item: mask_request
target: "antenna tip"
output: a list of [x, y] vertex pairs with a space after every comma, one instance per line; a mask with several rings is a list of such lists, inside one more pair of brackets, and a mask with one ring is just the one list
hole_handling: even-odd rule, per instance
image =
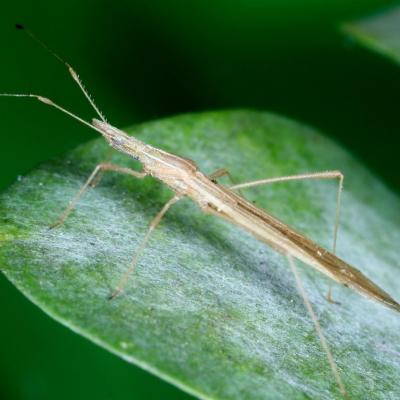
[[23, 30], [25, 28], [24, 25], [20, 24], [16, 23], [18, 24], [15, 24], [15, 28], [19, 30]]

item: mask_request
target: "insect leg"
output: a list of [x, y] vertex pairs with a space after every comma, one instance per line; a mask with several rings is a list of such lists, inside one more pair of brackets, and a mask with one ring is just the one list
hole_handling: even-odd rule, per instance
[[147, 174], [144, 172], [140, 172], [124, 167], [108, 163], [103, 163], [98, 165], [97, 165], [85, 183], [80, 189], [75, 196], [71, 201], [60, 217], [55, 223], [50, 226], [50, 228], [55, 228], [63, 224], [75, 207], [77, 203], [84, 193], [92, 184], [96, 179], [100, 172], [111, 171], [130, 175], [137, 178], [144, 178]]
[[[237, 189], [244, 188], [253, 187], [261, 185], [279, 182], [299, 180], [314, 179], [339, 179], [336, 201], [336, 210], [334, 230], [333, 239], [333, 248], [332, 252], [335, 253], [336, 251], [337, 237], [339, 225], [340, 216], [341, 198], [343, 187], [344, 175], [339, 171], [326, 171], [320, 172], [279, 177], [278, 177], [248, 182], [232, 186], [231, 189]], [[327, 301], [333, 304], [340, 304], [332, 299], [332, 287], [330, 286], [327, 293], [326, 297]]]
[[287, 256], [291, 270], [295, 278], [296, 284], [298, 291], [302, 298], [304, 302], [308, 312], [312, 320], [323, 349], [327, 357], [328, 362], [334, 377], [337, 383], [342, 396], [346, 399], [348, 398], [346, 390], [339, 373], [336, 363], [334, 359], [328, 343], [317, 317], [313, 309], [310, 301], [306, 293], [296, 266], [295, 261], [291, 255], [287, 255]]
[[224, 168], [220, 168], [209, 175], [209, 179], [213, 180], [211, 181], [215, 181], [219, 178], [227, 175], [232, 184], [234, 184], [235, 183], [233, 178], [231, 174], [228, 170]]
[[[222, 168], [215, 171], [211, 174], [209, 175], [209, 179], [215, 182], [217, 182], [217, 179], [224, 176], [227, 176], [231, 184], [234, 185], [236, 184], [236, 180], [228, 170], [224, 168]], [[238, 190], [238, 193], [241, 194], [241, 192], [242, 191]]]
[[231, 186], [230, 189], [239, 189], [258, 186], [265, 184], [288, 181], [300, 180], [317, 179], [338, 179], [339, 181], [336, 200], [336, 210], [334, 231], [333, 240], [333, 253], [337, 252], [336, 251], [337, 236], [338, 232], [340, 215], [341, 200], [341, 196], [343, 188], [344, 175], [339, 171], [323, 171], [325, 172], [310, 173], [279, 177], [271, 178], [248, 182], [243, 183]]
[[[102, 171], [99, 171], [95, 178], [94, 178], [90, 184], [91, 189], [92, 188], [95, 188], [100, 182], [103, 176], [104, 172], [104, 170], [100, 170]], [[107, 153], [105, 158], [101, 164], [109, 164], [111, 161], [113, 154], [113, 150], [114, 149], [111, 148], [107, 149]]]
[[175, 196], [166, 203], [160, 211], [153, 219], [150, 223], [149, 227], [140, 245], [136, 251], [133, 257], [129, 267], [126, 271], [122, 276], [119, 282], [116, 287], [112, 293], [109, 297], [110, 300], [115, 298], [117, 296], [123, 291], [128, 281], [130, 276], [134, 271], [136, 267], [138, 260], [143, 253], [143, 252], [152, 232], [157, 226], [160, 222], [162, 218], [173, 204], [175, 204], [180, 198], [179, 196]]

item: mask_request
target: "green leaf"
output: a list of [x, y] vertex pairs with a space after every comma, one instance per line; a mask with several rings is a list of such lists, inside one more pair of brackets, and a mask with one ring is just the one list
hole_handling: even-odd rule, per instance
[[[43, 165], [17, 182], [0, 198], [0, 263], [2, 271], [29, 299], [58, 321], [110, 351], [201, 398], [214, 399], [341, 398], [308, 314], [298, 293], [286, 259], [238, 228], [204, 213], [187, 199], [176, 204], [158, 227], [124, 293], [112, 301], [106, 299], [126, 268], [151, 219], [171, 195], [170, 191], [151, 178], [136, 180], [130, 177], [107, 173], [99, 185], [84, 196], [76, 210], [61, 228], [48, 230], [96, 164], [107, 158], [108, 147], [102, 138], [80, 146], [65, 157]], [[387, 188], [347, 152], [312, 129], [273, 114], [248, 111], [228, 111], [179, 116], [130, 128], [128, 132], [153, 145], [194, 159], [206, 174], [225, 166], [238, 182], [305, 172], [341, 169], [346, 175], [338, 253], [390, 293], [399, 293], [400, 201]], [[301, 276], [328, 340], [351, 399], [381, 399], [394, 398], [399, 392], [400, 319], [398, 314], [343, 287], [334, 286], [334, 297], [341, 305], [330, 305], [324, 298], [331, 282], [318, 272], [299, 263]], [[243, 191], [248, 198], [329, 248], [331, 244], [335, 211], [336, 182], [285, 182]], [[115, 153], [112, 161], [126, 166], [136, 163], [125, 156]]]
[[395, 62], [400, 63], [400, 6], [393, 8], [374, 16], [343, 25], [343, 30], [358, 41], [365, 46], [390, 58]]

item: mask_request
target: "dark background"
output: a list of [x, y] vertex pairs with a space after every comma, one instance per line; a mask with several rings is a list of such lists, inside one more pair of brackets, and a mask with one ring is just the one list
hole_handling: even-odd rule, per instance
[[[33, 92], [52, 98], [86, 118], [95, 116], [62, 66], [23, 34], [13, 28], [14, 22], [24, 23], [77, 69], [99, 106], [114, 125], [122, 127], [138, 122], [189, 111], [243, 107], [270, 110], [304, 122], [318, 128], [350, 150], [397, 192], [400, 188], [398, 161], [399, 138], [400, 68], [382, 57], [361, 48], [338, 32], [342, 22], [367, 15], [394, 3], [390, 1], [368, 0], [348, 1], [283, 0], [119, 1], [71, 0], [63, 3], [22, 1], [1, 5], [0, 26], [1, 59], [0, 68], [0, 92]], [[190, 397], [171, 386], [104, 351], [51, 320], [30, 303], [0, 275], [0, 399], [185, 399]], [[0, 189], [3, 189], [41, 162], [61, 154], [97, 134], [32, 99], [0, 98]]]

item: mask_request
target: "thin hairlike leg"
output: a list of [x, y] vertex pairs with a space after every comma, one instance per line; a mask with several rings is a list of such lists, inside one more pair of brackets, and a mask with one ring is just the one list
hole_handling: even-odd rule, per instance
[[230, 189], [241, 189], [251, 187], [259, 186], [265, 184], [288, 181], [300, 180], [315, 179], [339, 179], [336, 202], [336, 210], [334, 231], [333, 240], [333, 248], [332, 252], [335, 253], [336, 251], [337, 236], [338, 232], [340, 215], [341, 195], [343, 188], [344, 175], [339, 171], [326, 171], [324, 172], [310, 173], [287, 176], [265, 179], [254, 181], [244, 183], [231, 186]]
[[124, 167], [108, 163], [103, 163], [98, 165], [97, 165], [85, 183], [80, 189], [75, 196], [71, 201], [60, 217], [55, 223], [50, 226], [50, 228], [55, 228], [63, 224], [75, 207], [79, 200], [82, 196], [96, 178], [101, 171], [111, 171], [125, 174], [130, 175], [137, 178], [144, 178], [147, 174], [144, 172], [140, 172]]
[[231, 174], [227, 169], [223, 168], [222, 168], [215, 171], [211, 174], [209, 175], [209, 179], [213, 181], [215, 181], [219, 178], [224, 176], [228, 176], [228, 177], [231, 182], [231, 183], [235, 183], [233, 178]]
[[[222, 168], [215, 171], [211, 174], [208, 176], [211, 181], [217, 182], [217, 179], [224, 176], [227, 176], [232, 185], [236, 184], [236, 180], [234, 179], [232, 175], [227, 169], [223, 168]], [[241, 191], [239, 190], [238, 191], [241, 195]]]
[[334, 377], [337, 383], [342, 396], [346, 399], [348, 398], [346, 390], [339, 373], [336, 363], [334, 359], [328, 343], [323, 332], [317, 317], [313, 309], [310, 301], [306, 293], [299, 274], [296, 266], [295, 261], [292, 256], [288, 255], [287, 256], [291, 270], [295, 278], [296, 284], [298, 291], [302, 298], [304, 302], [308, 312], [312, 320], [323, 349], [326, 354], [328, 362]]
[[136, 267], [138, 260], [143, 253], [146, 245], [148, 243], [150, 236], [152, 232], [157, 226], [160, 222], [162, 218], [173, 204], [175, 204], [180, 198], [179, 196], [175, 196], [166, 203], [160, 211], [153, 219], [150, 223], [149, 227], [140, 245], [136, 251], [133, 257], [129, 267], [126, 271], [122, 276], [120, 280], [115, 289], [109, 297], [110, 300], [113, 299], [121, 293], [124, 289], [131, 275], [134, 271]]
[[332, 294], [332, 286], [330, 283], [329, 286], [328, 291], [325, 297], [328, 302], [332, 304], [340, 305], [341, 304], [340, 302], [333, 299]]
[[[94, 178], [90, 184], [91, 189], [92, 188], [95, 188], [99, 183], [101, 180], [103, 176], [104, 171], [102, 170], [103, 171], [99, 171], [95, 178]], [[107, 150], [107, 154], [106, 156], [101, 164], [110, 164], [113, 154], [113, 150], [114, 149], [110, 148]]]
[[[338, 232], [340, 216], [341, 199], [341, 195], [343, 188], [344, 175], [339, 171], [327, 171], [323, 172], [320, 172], [287, 176], [265, 179], [249, 182], [244, 183], [232, 186], [231, 189], [237, 189], [244, 188], [253, 187], [265, 184], [280, 182], [299, 180], [314, 179], [339, 179], [337, 194], [336, 203], [336, 210], [334, 231], [333, 240], [333, 248], [332, 252], [335, 253], [336, 251], [337, 236]], [[331, 285], [326, 296], [327, 301], [333, 304], [340, 304], [332, 299], [332, 290]]]

